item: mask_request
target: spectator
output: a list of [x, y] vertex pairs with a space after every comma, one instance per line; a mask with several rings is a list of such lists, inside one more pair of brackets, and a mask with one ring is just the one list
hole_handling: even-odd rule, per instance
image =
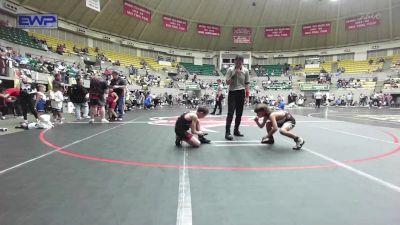
[[350, 92], [350, 94], [349, 92], [346, 98], [347, 100], [347, 104], [345, 105], [350, 106], [354, 105], [353, 104], [353, 93]]
[[112, 85], [115, 92], [118, 96], [117, 107], [117, 112], [118, 116], [117, 120], [120, 120], [120, 122], [123, 118], [124, 110], [125, 98], [126, 80], [125, 80], [118, 75], [120, 74], [116, 71], [113, 71], [112, 74], [113, 79], [111, 81], [110, 85]]
[[63, 93], [63, 88], [61, 87], [53, 87], [53, 91], [50, 94], [52, 113], [53, 111], [53, 122], [55, 123], [62, 124], [63, 122], [62, 111], [64, 98]]
[[37, 112], [39, 117], [45, 113], [46, 111], [46, 104], [47, 98], [45, 94], [44, 93], [46, 90], [46, 86], [42, 85], [44, 84], [39, 84], [38, 86], [37, 84], [37, 89], [35, 105], [35, 109]]
[[8, 113], [8, 108], [6, 100], [9, 96], [5, 91], [6, 90], [2, 87], [0, 87], [0, 106], [1, 120], [3, 120], [7, 118], [5, 117]]
[[285, 103], [283, 99], [281, 99], [279, 100], [278, 101], [277, 109], [278, 108], [282, 110], [286, 109], [285, 108]]
[[151, 109], [152, 105], [153, 107], [152, 101], [152, 97], [150, 93], [149, 92], [145, 100], [144, 101], [144, 109], [149, 109], [147, 110]]
[[83, 81], [80, 77], [76, 79], [77, 84], [71, 86], [69, 97], [70, 97], [70, 101], [74, 104], [75, 112], [75, 118], [78, 120], [82, 119], [82, 115], [83, 117], [84, 118], [89, 118], [88, 113], [89, 112], [87, 98], [88, 100], [88, 92], [84, 86], [83, 85]]
[[7, 69], [7, 50], [2, 48], [1, 47], [0, 58], [0, 75], [6, 76], [7, 74], [6, 75]]
[[36, 94], [36, 90], [33, 86], [32, 84], [28, 83], [28, 78], [24, 75], [21, 76], [20, 91], [20, 102], [23, 114], [23, 118], [25, 123], [28, 123], [27, 116], [28, 110], [33, 114], [36, 119], [38, 119], [38, 116], [36, 111], [34, 105], [33, 95]]
[[93, 77], [90, 82], [89, 98], [90, 100], [90, 114], [91, 118], [88, 123], [94, 123], [96, 114], [98, 113], [100, 115], [102, 124], [103, 123], [108, 123], [109, 121], [105, 119], [105, 94], [107, 89], [107, 85], [104, 79], [100, 77], [96, 76], [98, 77]]
[[8, 106], [12, 108], [12, 109], [14, 116], [20, 116], [22, 115], [22, 111], [20, 101], [20, 92], [21, 94], [20, 88], [9, 88], [5, 90], [5, 92], [8, 96], [8, 98], [6, 100]]
[[223, 87], [221, 83], [222, 83], [221, 79], [218, 79], [217, 82], [218, 83], [217, 92], [215, 99], [215, 106], [213, 112], [211, 112], [211, 115], [215, 115], [217, 107], [219, 108], [219, 113], [216, 115], [221, 115], [222, 113], [222, 105], [223, 95], [222, 90], [223, 92]]
[[366, 102], [367, 100], [367, 96], [365, 96], [362, 92], [359, 97], [359, 104], [360, 106], [364, 106], [368, 103]]
[[371, 59], [368, 61], [369, 65], [372, 65], [374, 61], [375, 60]]
[[73, 52], [77, 54], [81, 53], [80, 52], [78, 48], [77, 48], [75, 44], [73, 47]]
[[56, 53], [61, 54], [59, 55], [63, 55], [64, 51], [64, 46], [60, 44], [61, 45], [57, 45]]
[[53, 90], [55, 87], [58, 91], [59, 90], [64, 93], [66, 90], [67, 86], [64, 82], [63, 84], [62, 78], [60, 73], [56, 73], [54, 76], [54, 81], [53, 79], [52, 84]]
[[319, 90], [314, 94], [314, 97], [316, 101], [315, 104], [317, 105], [314, 107], [319, 108], [320, 108], [323, 95]]

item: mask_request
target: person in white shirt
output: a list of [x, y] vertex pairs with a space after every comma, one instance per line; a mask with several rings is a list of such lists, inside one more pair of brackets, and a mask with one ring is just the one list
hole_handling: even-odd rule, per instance
[[316, 101], [316, 106], [314, 107], [319, 108], [320, 108], [321, 103], [323, 95], [319, 90], [314, 94], [314, 97]]
[[353, 102], [353, 93], [348, 93], [347, 98], [346, 96], [347, 100], [347, 106], [352, 106]]
[[53, 91], [51, 93], [50, 91], [51, 99], [51, 104], [53, 115], [53, 119], [54, 123], [57, 123], [62, 124], [62, 112], [63, 102], [64, 100], [63, 93], [61, 92], [59, 87], [53, 87]]

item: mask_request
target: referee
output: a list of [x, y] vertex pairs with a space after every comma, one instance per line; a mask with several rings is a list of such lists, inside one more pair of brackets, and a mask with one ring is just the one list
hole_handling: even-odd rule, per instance
[[235, 111], [236, 111], [235, 125], [233, 134], [240, 137], [244, 136], [239, 130], [244, 105], [245, 101], [245, 98], [249, 96], [249, 70], [243, 66], [244, 57], [237, 55], [235, 59], [235, 66], [228, 69], [226, 75], [226, 82], [229, 86], [228, 103], [228, 112], [226, 122], [226, 128], [225, 139], [229, 140], [233, 140], [233, 136], [231, 134], [231, 125]]

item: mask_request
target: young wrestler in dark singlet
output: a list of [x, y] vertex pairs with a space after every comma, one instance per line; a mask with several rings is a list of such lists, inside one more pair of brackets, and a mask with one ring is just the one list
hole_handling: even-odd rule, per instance
[[[281, 134], [294, 140], [296, 144], [293, 148], [293, 150], [300, 150], [303, 145], [304, 145], [305, 141], [301, 138], [294, 134], [289, 131], [294, 128], [296, 122], [293, 116], [288, 112], [283, 110], [277, 111], [272, 112], [268, 106], [264, 104], [260, 104], [256, 106], [254, 111], [258, 116], [254, 119], [257, 125], [261, 128], [266, 127], [267, 131], [267, 135], [263, 137], [261, 143], [268, 144], [274, 144], [273, 134], [280, 128], [279, 131]], [[263, 119], [260, 124], [259, 119]]]
[[[177, 120], [175, 126], [176, 139], [175, 143], [177, 146], [181, 146], [181, 141], [184, 141], [191, 145], [191, 146], [198, 147], [202, 144], [206, 143], [210, 143], [210, 140], [208, 140], [204, 137], [205, 133], [201, 131], [199, 119], [206, 117], [210, 111], [204, 107], [200, 107], [194, 112], [187, 112], [181, 115]], [[191, 133], [188, 132], [189, 128], [191, 129]], [[198, 138], [195, 136], [194, 135], [198, 135]]]

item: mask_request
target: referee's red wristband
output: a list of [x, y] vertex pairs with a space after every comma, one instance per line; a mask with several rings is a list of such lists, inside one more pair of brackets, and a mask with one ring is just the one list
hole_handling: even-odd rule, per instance
[[247, 98], [248, 97], [250, 96], [250, 91], [248, 90], [247, 89], [245, 93]]

